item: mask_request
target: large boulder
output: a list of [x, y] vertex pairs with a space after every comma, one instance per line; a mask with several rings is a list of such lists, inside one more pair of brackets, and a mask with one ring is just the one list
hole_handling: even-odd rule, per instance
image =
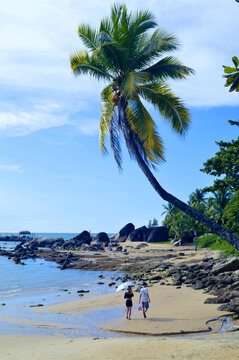
[[67, 240], [64, 242], [62, 247], [65, 249], [72, 249], [72, 251], [75, 247], [76, 243], [74, 239], [71, 239]]
[[125, 242], [130, 234], [131, 232], [135, 230], [135, 226], [131, 223], [126, 224], [119, 232], [118, 232], [114, 238], [114, 240], [116, 240], [120, 242]]
[[90, 244], [92, 239], [91, 238], [90, 233], [87, 231], [85, 230], [83, 231], [78, 235], [73, 238], [73, 239], [77, 245], [80, 244], [78, 245], [86, 244]]
[[155, 227], [148, 229], [146, 241], [149, 242], [165, 242], [169, 240], [169, 231], [167, 227], [165, 226], [161, 226], [159, 227]]
[[92, 242], [91, 244], [94, 245], [108, 246], [108, 244], [110, 240], [108, 236], [105, 232], [101, 232], [99, 233], [95, 236], [93, 237]]
[[141, 227], [136, 229], [129, 234], [128, 239], [129, 241], [136, 242], [140, 241], [138, 242], [146, 241], [146, 237], [148, 230], [149, 229], [145, 226], [143, 226]]
[[36, 237], [28, 243], [28, 247], [29, 245], [31, 249], [31, 244], [34, 244], [34, 246], [41, 247], [51, 247], [57, 245], [61, 246], [64, 242], [64, 239], [61, 237], [54, 238], [48, 237]]
[[213, 266], [212, 271], [213, 274], [216, 275], [223, 272], [230, 271], [234, 271], [239, 270], [239, 257], [234, 256], [230, 256], [220, 261]]
[[90, 235], [88, 231], [85, 230], [73, 238], [70, 239], [64, 242], [63, 247], [65, 249], [79, 249], [84, 244], [90, 245], [91, 241], [92, 240]]

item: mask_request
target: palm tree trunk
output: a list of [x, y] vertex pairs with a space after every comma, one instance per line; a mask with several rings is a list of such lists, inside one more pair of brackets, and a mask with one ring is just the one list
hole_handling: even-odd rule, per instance
[[214, 221], [190, 206], [169, 193], [165, 190], [162, 187], [158, 182], [146, 164], [134, 143], [132, 140], [131, 144], [135, 157], [139, 166], [153, 187], [159, 195], [161, 197], [166, 201], [170, 203], [182, 211], [200, 222], [212, 231], [212, 232], [217, 234], [228, 242], [239, 251], [239, 238], [234, 235], [229, 231], [224, 228], [220, 225], [214, 222]]

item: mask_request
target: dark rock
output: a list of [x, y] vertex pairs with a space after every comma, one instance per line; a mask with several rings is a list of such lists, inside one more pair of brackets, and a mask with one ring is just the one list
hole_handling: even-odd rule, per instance
[[137, 242], [139, 241], [141, 242], [146, 240], [146, 235], [148, 231], [147, 227], [145, 226], [141, 226], [143, 227], [138, 228], [131, 232], [129, 236], [128, 235], [128, 240], [133, 242]]
[[68, 239], [70, 240], [66, 240], [63, 245], [63, 249], [73, 249], [75, 248], [75, 244], [76, 244], [74, 239]]
[[236, 298], [238, 298], [239, 300], [239, 291], [229, 291], [231, 292], [226, 292], [218, 296], [218, 303], [227, 303]]
[[64, 243], [64, 239], [61, 237], [54, 238], [48, 237], [36, 237], [28, 243], [28, 247], [29, 245], [30, 247], [32, 242], [35, 245], [33, 246], [42, 247], [52, 247], [54, 245], [59, 245], [59, 246], [63, 244]]
[[78, 290], [77, 292], [78, 294], [83, 293], [89, 293], [91, 291], [87, 290]]
[[175, 280], [173, 283], [174, 286], [181, 286], [182, 285], [182, 281], [178, 280]]
[[131, 223], [126, 224], [116, 235], [115, 234], [114, 240], [116, 240], [120, 242], [125, 242], [130, 234], [131, 232], [135, 230], [135, 226]]
[[104, 249], [101, 245], [97, 244], [93, 244], [89, 246], [88, 250], [91, 251], [104, 251]]
[[108, 284], [108, 286], [112, 286], [116, 284], [115, 282], [112, 282]]
[[149, 279], [152, 280], [161, 280], [162, 278], [162, 276], [158, 275], [154, 275], [156, 276], [153, 276]]
[[205, 286], [202, 282], [196, 281], [196, 284], [192, 287], [196, 290], [199, 290], [205, 288]]
[[119, 246], [119, 242], [118, 241], [113, 239], [112, 241], [111, 238], [109, 244], [108, 242], [108, 247], [114, 247]]
[[75, 244], [77, 245], [88, 244], [88, 246], [91, 242], [91, 237], [89, 232], [85, 230], [83, 231], [72, 239], [75, 240]]
[[81, 251], [85, 251], [89, 250], [89, 247], [90, 245], [84, 243], [84, 244], [81, 245], [80, 249]]
[[103, 282], [99, 282], [96, 284], [102, 285], [105, 283]]
[[218, 310], [223, 311], [234, 312], [239, 313], [239, 298], [235, 298], [237, 299], [232, 299], [234, 300], [226, 304], [224, 304], [218, 307]]
[[122, 246], [118, 246], [116, 249], [117, 252], [122, 251]]
[[94, 238], [93, 236], [92, 243], [90, 244], [95, 245], [93, 244], [104, 246], [108, 246], [108, 244], [110, 241], [109, 237], [108, 236], [105, 232], [102, 232], [98, 233]]
[[212, 269], [212, 273], [214, 274], [218, 274], [222, 272], [229, 271], [234, 271], [239, 269], [239, 257], [232, 256], [228, 256], [225, 260], [222, 260], [215, 264]]
[[28, 244], [28, 248], [31, 250], [37, 250], [38, 248], [38, 242], [33, 240]]
[[217, 304], [218, 302], [218, 301], [217, 297], [213, 298], [208, 298], [203, 302], [206, 304]]
[[146, 241], [149, 242], [153, 242], [151, 243], [158, 242], [165, 242], [169, 240], [169, 229], [165, 226], [161, 226], [159, 227], [155, 227], [148, 229], [147, 235], [146, 237]]

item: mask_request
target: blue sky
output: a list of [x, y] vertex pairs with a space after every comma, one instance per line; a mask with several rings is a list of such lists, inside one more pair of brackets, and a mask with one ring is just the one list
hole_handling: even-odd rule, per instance
[[[128, 222], [132, 222], [137, 226], [147, 225], [149, 219], [161, 217], [163, 202], [147, 182], [137, 165], [124, 154], [124, 172], [119, 172], [112, 156], [103, 157], [99, 151], [98, 136], [98, 122], [100, 115], [99, 92], [103, 85], [88, 78], [74, 78], [69, 67], [69, 54], [84, 47], [77, 36], [77, 26], [85, 21], [96, 27], [100, 19], [108, 14], [112, 2], [90, 0], [85, 3], [73, 0], [43, 1], [24, 0], [12, 1], [1, 5], [0, 18], [0, 96], [0, 231], [16, 231], [28, 229], [34, 232], [79, 232], [88, 228], [94, 232], [103, 231], [112, 232], [117, 231]], [[229, 94], [224, 84], [222, 64], [231, 65], [232, 56], [239, 55], [236, 40], [239, 4], [232, 0], [216, 0], [204, 1], [188, 0], [134, 1], [125, 1], [130, 10], [148, 8], [154, 13], [160, 26], [169, 32], [177, 34], [181, 44], [180, 50], [174, 54], [187, 65], [196, 70], [196, 75], [185, 81], [169, 83], [175, 93], [185, 100], [192, 117], [192, 125], [186, 137], [182, 139], [172, 133], [164, 121], [152, 111], [165, 145], [167, 162], [159, 167], [156, 175], [163, 187], [186, 202], [189, 193], [214, 182], [211, 177], [199, 171], [203, 163], [217, 151], [215, 140], [229, 140], [235, 136], [236, 129], [228, 124], [227, 119], [238, 119], [239, 98], [237, 93]]]

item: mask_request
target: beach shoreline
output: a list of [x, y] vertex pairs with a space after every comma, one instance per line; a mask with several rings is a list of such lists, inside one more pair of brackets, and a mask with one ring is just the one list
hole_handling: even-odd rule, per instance
[[[0, 341], [3, 360], [23, 359], [28, 360], [32, 359], [51, 360], [67, 358], [71, 360], [80, 359], [111, 359], [113, 353], [116, 360], [122, 359], [126, 360], [131, 359], [130, 354], [131, 350], [137, 359], [161, 359], [161, 355], [169, 359], [195, 358], [200, 359], [223, 359], [230, 354], [230, 359], [237, 359], [236, 354], [239, 349], [238, 345], [239, 335], [235, 333], [229, 333], [219, 334], [218, 332], [222, 324], [222, 318], [231, 313], [217, 310], [218, 304], [205, 304], [205, 299], [212, 296], [202, 290], [196, 290], [187, 285], [173, 286], [170, 278], [166, 284], [152, 278], [149, 283], [149, 289], [151, 301], [147, 319], [143, 319], [142, 312], [136, 310], [139, 297], [139, 293], [135, 292], [134, 303], [134, 309], [131, 322], [125, 319], [123, 292], [117, 293], [113, 289], [110, 293], [101, 295], [87, 294], [76, 300], [63, 302], [47, 306], [31, 308], [32, 316], [38, 317], [38, 322], [34, 323], [26, 319], [4, 319], [20, 326], [38, 326], [44, 328], [61, 329], [68, 328], [73, 330], [81, 331], [81, 321], [90, 315], [95, 327], [99, 329], [99, 335], [93, 335], [82, 327], [82, 338], [76, 335], [72, 337], [67, 333], [57, 333], [53, 331], [52, 336], [45, 336], [41, 334], [36, 336], [11, 334], [7, 335], [0, 335]], [[217, 257], [218, 253], [203, 249], [196, 254], [192, 250], [182, 247], [175, 250], [169, 245], [165, 246], [150, 245], [146, 248], [134, 253], [133, 248], [127, 261], [122, 253], [113, 255], [117, 258], [117, 263], [122, 261], [126, 267], [140, 257], [142, 266], [146, 272], [151, 260], [155, 264], [157, 259], [173, 259], [176, 264], [197, 263], [206, 257], [212, 256]], [[55, 315], [65, 319], [64, 323], [53, 321]], [[206, 351], [213, 355], [206, 357]], [[175, 348], [179, 348], [181, 352], [177, 352]], [[43, 318], [49, 320], [43, 323]], [[207, 345], [209, 338], [211, 346]], [[124, 352], [118, 351], [122, 347]], [[127, 243], [122, 246], [127, 247]], [[163, 257], [158, 255], [163, 253]]]

